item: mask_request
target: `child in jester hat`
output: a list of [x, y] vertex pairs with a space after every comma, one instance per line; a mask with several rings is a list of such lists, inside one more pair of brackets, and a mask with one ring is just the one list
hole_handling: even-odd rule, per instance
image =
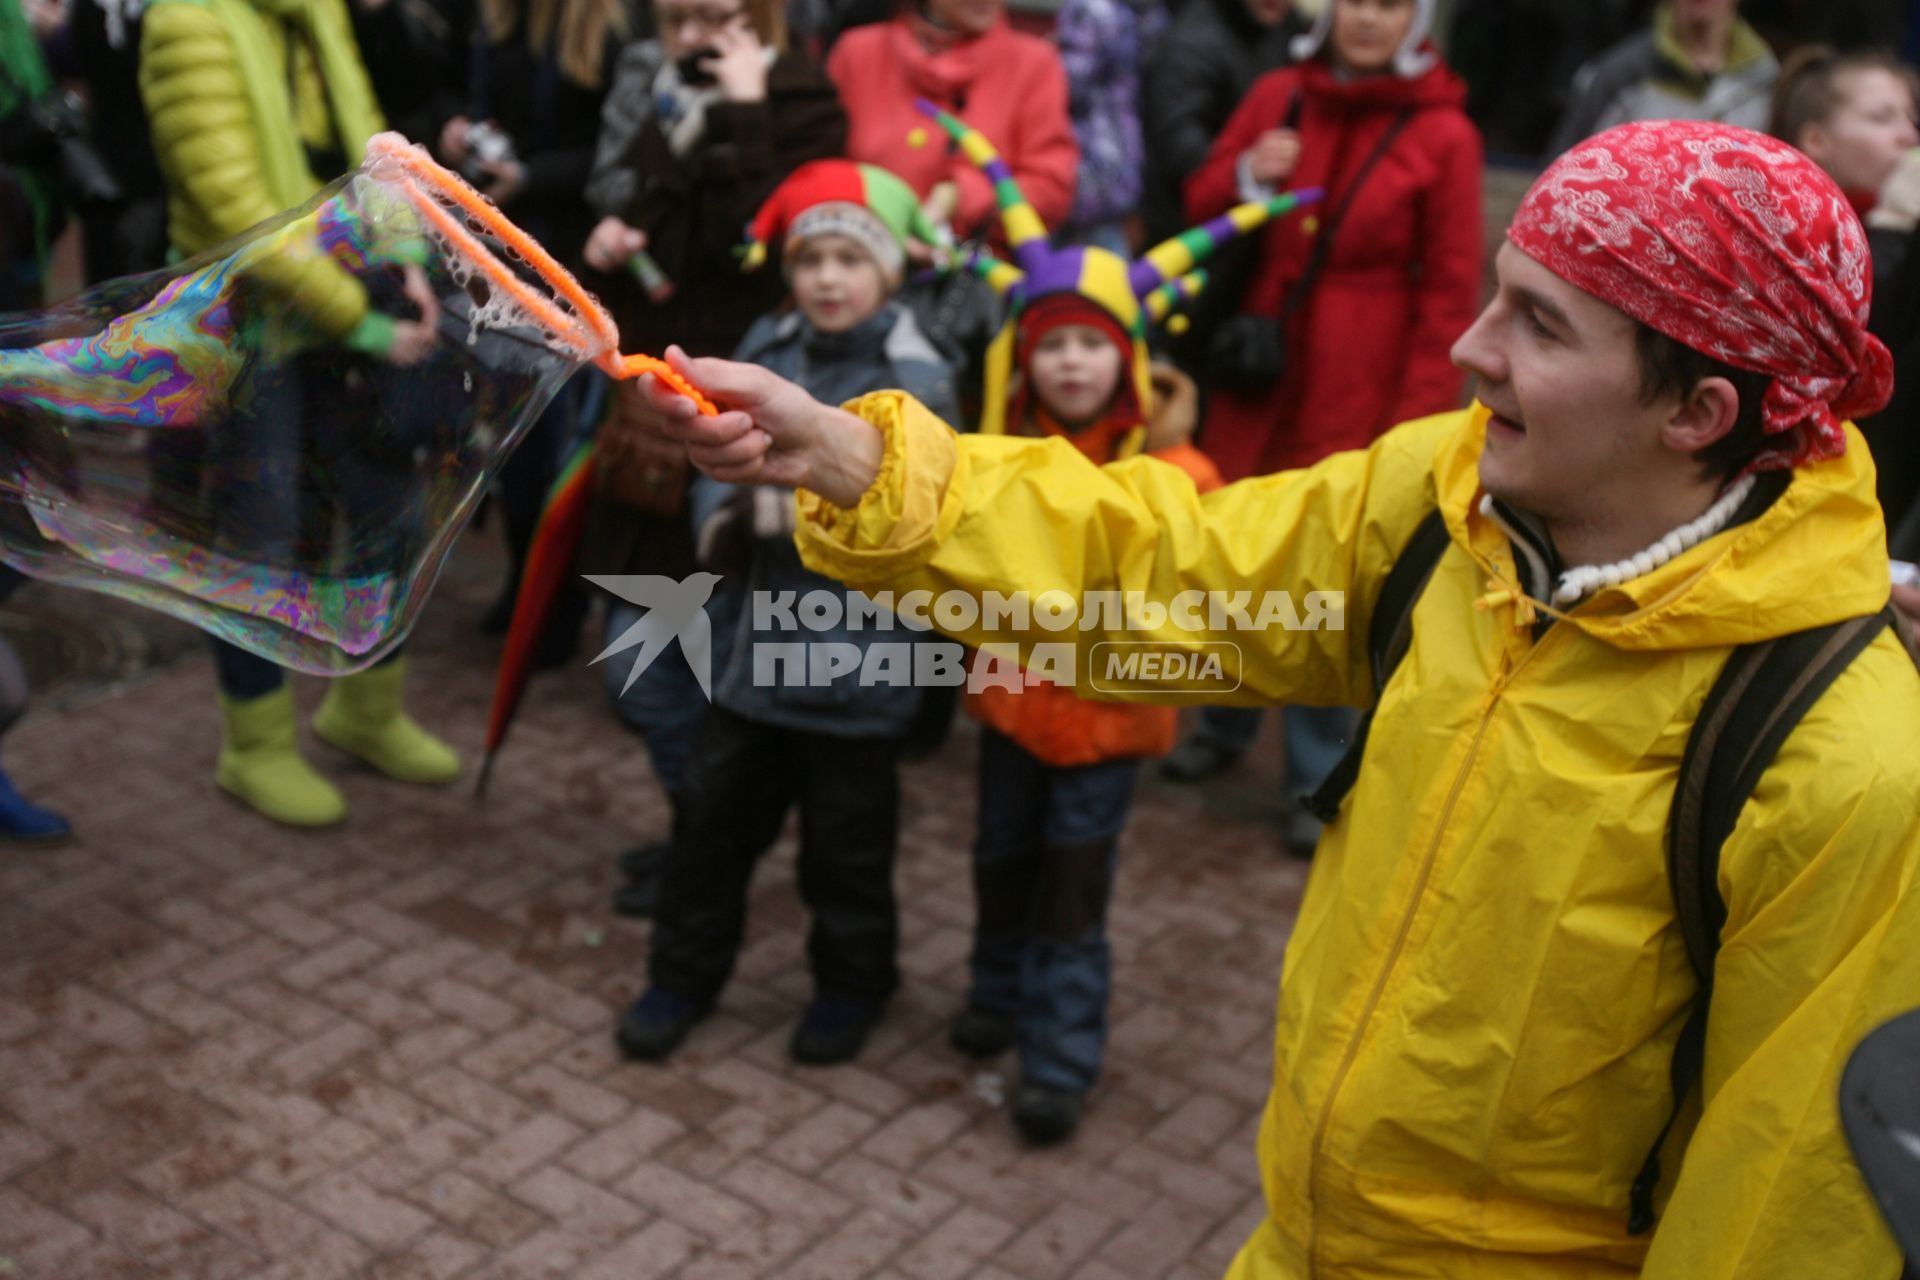
[[[697, 545], [704, 568], [724, 574], [711, 609], [716, 631], [713, 704], [695, 740], [680, 793], [650, 951], [650, 986], [620, 1023], [618, 1041], [631, 1058], [664, 1058], [714, 1005], [740, 951], [752, 867], [778, 836], [792, 807], [801, 810], [798, 886], [813, 918], [806, 951], [816, 990], [790, 1041], [791, 1056], [810, 1065], [846, 1061], [859, 1053], [897, 983], [897, 913], [891, 884], [899, 820], [898, 760], [922, 694], [909, 683], [862, 683], [868, 645], [912, 640], [908, 630], [849, 624], [850, 609], [833, 628], [794, 631], [746, 606], [747, 599], [847, 596], [846, 587], [802, 568], [793, 540], [795, 497], [785, 488], [727, 485], [702, 476], [691, 493]], [[761, 364], [824, 400], [842, 401], [884, 388], [905, 388], [939, 414], [957, 414], [952, 370], [893, 295], [903, 279], [909, 239], [932, 245], [933, 231], [910, 188], [884, 170], [841, 159], [802, 165], [774, 192], [752, 224], [748, 266], [758, 266], [780, 241], [794, 308], [764, 316], [750, 328], [733, 359]], [[770, 654], [797, 643], [859, 649], [862, 661], [822, 684], [773, 679]]]
[[[1042, 682], [1015, 688], [984, 682], [967, 696], [969, 712], [983, 724], [977, 839], [974, 854], [977, 912], [968, 1003], [951, 1028], [950, 1040], [963, 1054], [984, 1059], [1017, 1045], [1020, 1070], [1012, 1121], [1034, 1142], [1060, 1141], [1072, 1133], [1103, 1061], [1111, 959], [1104, 929], [1120, 835], [1127, 819], [1139, 762], [1171, 749], [1176, 729], [1174, 708], [1088, 701], [1068, 687]], [[1199, 284], [1189, 273], [1200, 255], [1309, 197], [1307, 193], [1244, 206], [1157, 249], [1134, 264], [1095, 246], [1050, 250], [1044, 228], [987, 139], [949, 115], [928, 110], [995, 183], [1014, 264], [978, 260], [975, 267], [1010, 299], [1010, 318], [988, 352], [982, 432], [1064, 436], [1098, 465], [1145, 451], [1183, 467], [1203, 491], [1221, 483], [1211, 463], [1189, 444], [1196, 417], [1192, 385], [1170, 367], [1150, 368], [1145, 326]]]

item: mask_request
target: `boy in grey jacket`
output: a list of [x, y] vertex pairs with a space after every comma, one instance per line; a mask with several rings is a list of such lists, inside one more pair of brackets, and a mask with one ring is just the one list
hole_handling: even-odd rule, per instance
[[[813, 918], [806, 951], [816, 990], [789, 1045], [794, 1059], [814, 1065], [845, 1061], [859, 1053], [897, 983], [897, 915], [892, 886], [899, 807], [898, 758], [922, 697], [907, 671], [885, 681], [866, 678], [876, 645], [900, 657], [918, 634], [890, 617], [853, 624], [852, 591], [802, 567], [793, 543], [794, 499], [790, 490], [726, 485], [703, 477], [691, 494], [698, 552], [704, 568], [723, 574], [713, 610], [717, 628], [733, 629], [713, 682], [713, 707], [701, 726], [685, 775], [652, 938], [649, 987], [618, 1025], [618, 1040], [626, 1055], [646, 1061], [666, 1057], [714, 1005], [743, 943], [751, 871], [797, 803], [801, 816], [798, 886]], [[953, 372], [904, 307], [891, 299], [905, 273], [907, 240], [932, 238], [911, 191], [884, 170], [835, 159], [803, 165], [774, 195], [755, 223], [755, 261], [782, 231], [793, 309], [764, 316], [751, 327], [733, 358], [762, 365], [828, 401], [844, 401], [878, 389], [903, 388], [940, 413], [958, 414]], [[794, 607], [809, 600], [835, 603], [825, 614]]]

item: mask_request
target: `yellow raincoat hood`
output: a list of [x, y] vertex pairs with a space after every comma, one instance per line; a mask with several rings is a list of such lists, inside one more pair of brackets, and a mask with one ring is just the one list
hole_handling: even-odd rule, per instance
[[1575, 1280], [1793, 1280], [1896, 1276], [1896, 1252], [1845, 1150], [1835, 1106], [1840, 1065], [1867, 1030], [1920, 1001], [1920, 680], [1895, 636], [1882, 634], [1811, 709], [1761, 780], [1720, 857], [1726, 907], [1702, 1085], [1667, 1143], [1652, 1235], [1627, 1235], [1628, 1187], [1669, 1111], [1668, 1064], [1695, 986], [1668, 889], [1664, 835], [1678, 764], [1696, 712], [1732, 645], [1880, 609], [1890, 588], [1870, 461], [1856, 432], [1846, 457], [1802, 470], [1763, 516], [1704, 541], [1650, 575], [1590, 599], [1535, 638], [1505, 535], [1476, 509], [1483, 412], [1456, 413], [1398, 427], [1366, 450], [1197, 496], [1185, 475], [1148, 458], [1094, 468], [1064, 442], [953, 436], [908, 400], [888, 392], [851, 405], [887, 435], [881, 476], [854, 510], [801, 493], [798, 540], [809, 566], [858, 586], [967, 591], [1134, 591], [1163, 602], [1183, 591], [1343, 591], [1345, 626], [1249, 631], [1036, 631], [1020, 641], [1073, 641], [1083, 663], [1101, 641], [1235, 642], [1244, 654], [1240, 703], [1372, 703], [1365, 626], [1389, 565], [1437, 501], [1455, 539], [1415, 608], [1412, 646], [1381, 696], [1360, 778], [1321, 844], [1285, 959], [1274, 1048], [1274, 1082], [1258, 1146], [1269, 1215], [1234, 1263], [1231, 1280]]

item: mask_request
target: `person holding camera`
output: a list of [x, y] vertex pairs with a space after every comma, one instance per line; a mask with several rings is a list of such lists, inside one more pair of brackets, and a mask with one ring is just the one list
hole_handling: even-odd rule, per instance
[[443, 162], [459, 169], [531, 235], [564, 250], [581, 242], [589, 223], [579, 199], [589, 177], [600, 114], [616, 59], [627, 38], [629, 22], [622, 0], [561, 0], [557, 3], [527, 3], [523, 0], [484, 0], [477, 6], [481, 29], [467, 85], [467, 111], [448, 120], [440, 130], [437, 149]]
[[[469, 109], [468, 88], [478, 17], [470, 0], [348, 0], [355, 30], [376, 95], [392, 130], [431, 147], [448, 121]], [[117, 3], [121, 0], [94, 0], [98, 3]]]
[[[834, 86], [813, 59], [790, 47], [781, 4], [774, 0], [675, 0], [655, 7], [658, 38], [633, 43], [622, 52], [604, 111], [585, 197], [589, 212], [598, 216], [581, 250], [632, 346], [650, 350], [678, 341], [691, 351], [731, 352], [755, 319], [780, 301], [780, 283], [766, 276], [742, 272], [739, 254], [743, 229], [775, 188], [801, 164], [842, 154], [848, 123]], [[661, 277], [641, 278], [634, 258], [643, 251]]]
[[1073, 203], [1080, 157], [1070, 112], [1067, 72], [1057, 47], [1012, 27], [1003, 0], [916, 0], [900, 6], [891, 22], [850, 31], [835, 47], [827, 66], [849, 111], [849, 158], [886, 168], [913, 186], [937, 222], [948, 223], [957, 238], [999, 239], [994, 188], [956, 148], [929, 133], [915, 103], [925, 98], [990, 137], [1043, 222], [1051, 226], [1067, 222]]

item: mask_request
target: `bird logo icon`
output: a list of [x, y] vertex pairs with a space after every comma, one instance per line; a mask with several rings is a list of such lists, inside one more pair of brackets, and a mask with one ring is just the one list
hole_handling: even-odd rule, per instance
[[629, 649], [639, 648], [621, 691], [624, 695], [673, 640], [678, 638], [684, 656], [705, 695], [711, 702], [711, 665], [712, 631], [704, 606], [722, 577], [709, 572], [698, 572], [681, 581], [660, 575], [585, 575], [587, 580], [646, 612], [590, 662], [592, 666]]

